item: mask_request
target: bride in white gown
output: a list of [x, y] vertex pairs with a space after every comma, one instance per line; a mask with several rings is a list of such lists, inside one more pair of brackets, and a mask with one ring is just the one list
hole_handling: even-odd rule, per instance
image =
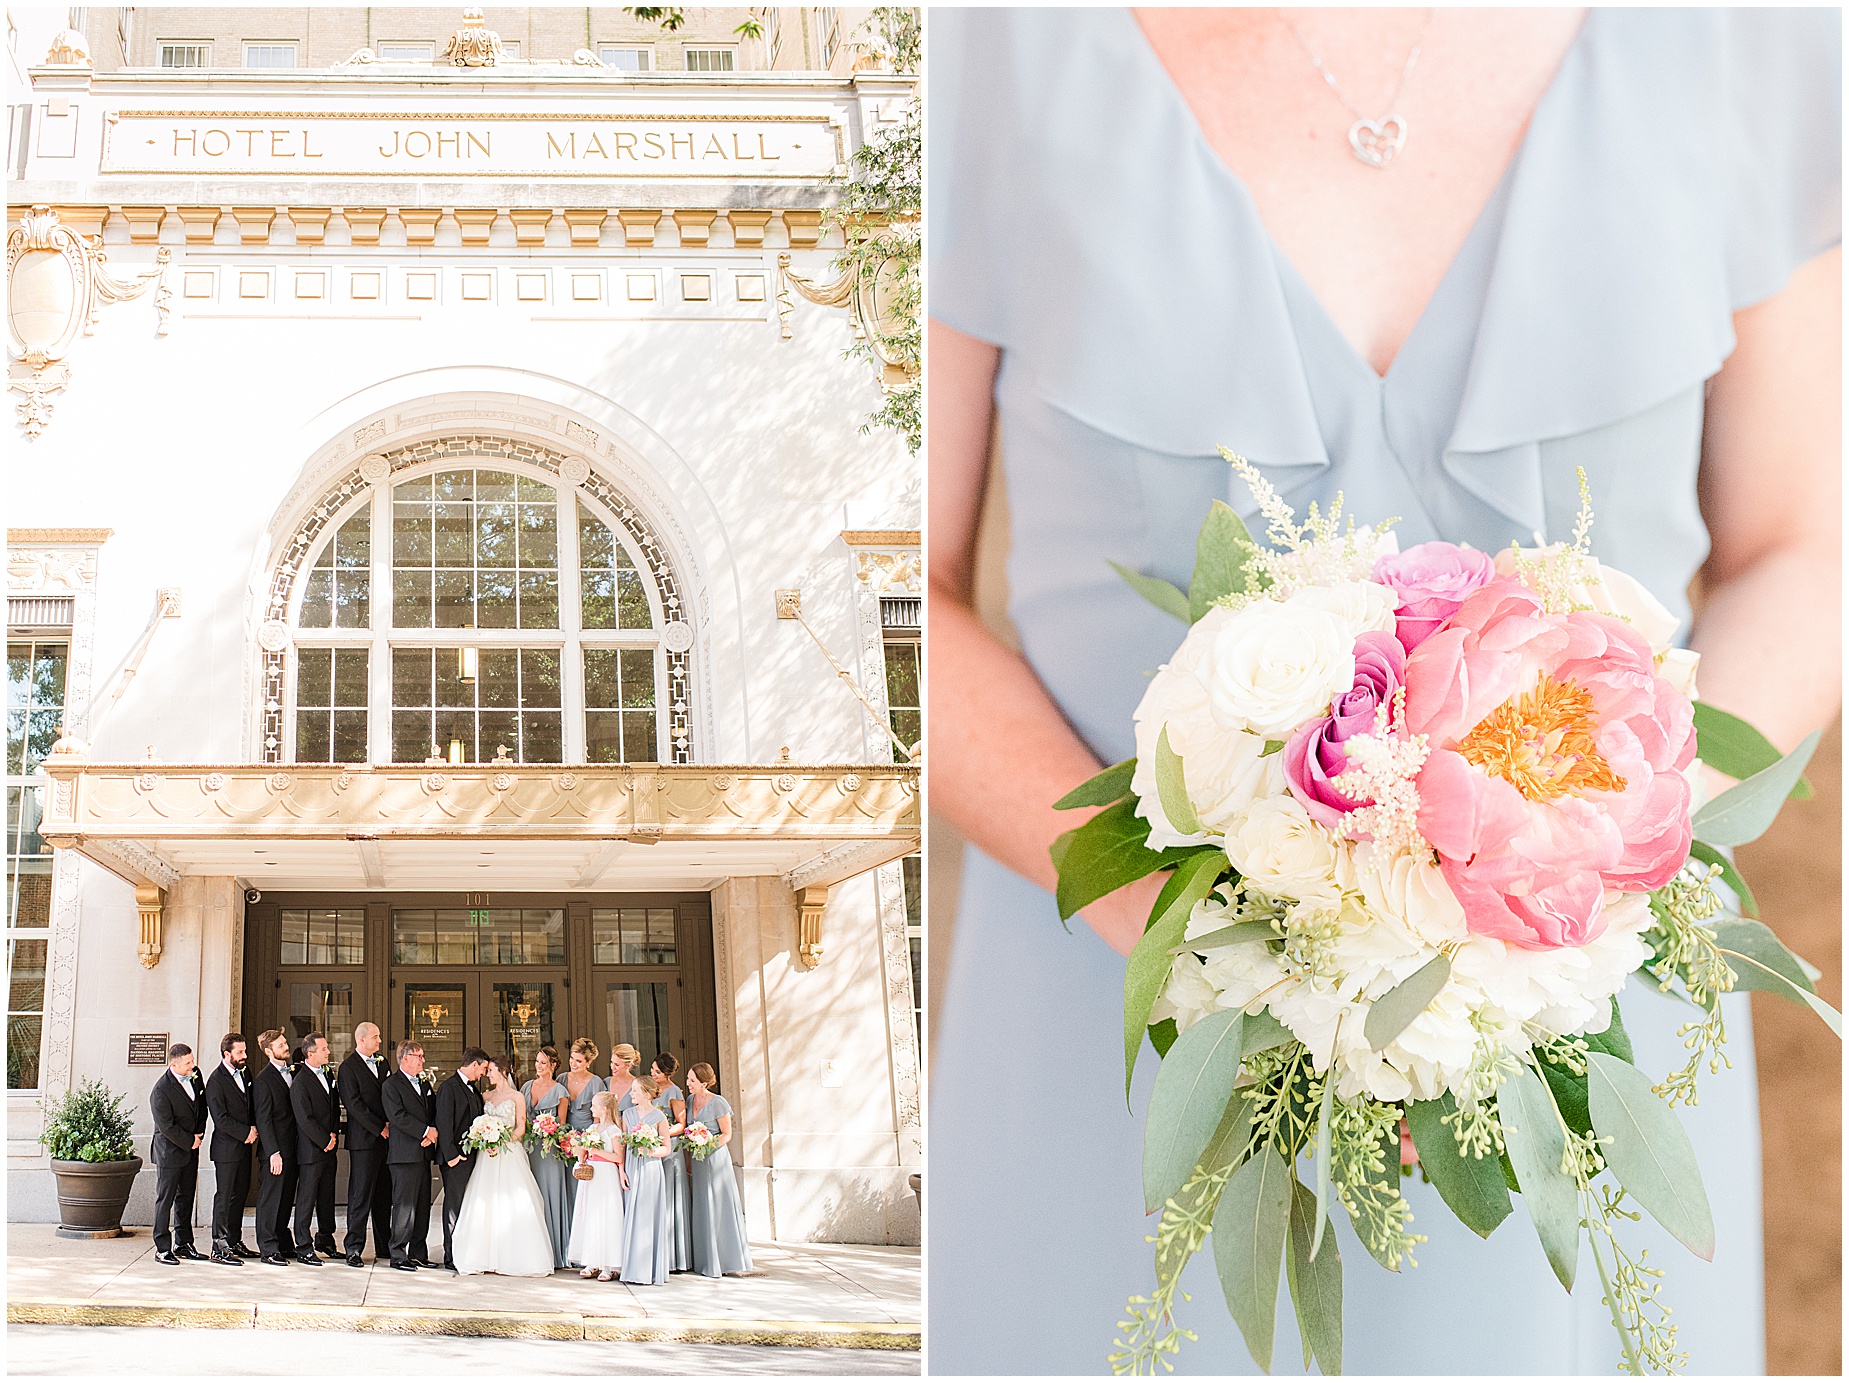
[[492, 1084], [484, 1099], [484, 1112], [505, 1120], [514, 1130], [514, 1137], [497, 1153], [479, 1153], [465, 1193], [453, 1236], [455, 1265], [459, 1274], [490, 1273], [512, 1276], [550, 1276], [555, 1268], [542, 1197], [520, 1141], [526, 1126], [525, 1100], [511, 1082], [506, 1061], [490, 1061], [489, 1072]]

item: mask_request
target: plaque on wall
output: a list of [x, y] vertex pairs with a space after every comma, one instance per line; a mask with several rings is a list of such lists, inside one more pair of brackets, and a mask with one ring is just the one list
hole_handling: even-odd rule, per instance
[[167, 1064], [167, 1051], [169, 1044], [169, 1033], [130, 1033], [128, 1041], [128, 1066], [159, 1066]]

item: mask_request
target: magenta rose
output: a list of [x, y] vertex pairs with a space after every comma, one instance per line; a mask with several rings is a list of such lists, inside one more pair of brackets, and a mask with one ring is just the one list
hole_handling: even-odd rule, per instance
[[1286, 780], [1292, 793], [1314, 819], [1327, 827], [1338, 827], [1342, 815], [1370, 803], [1352, 800], [1336, 788], [1332, 780], [1347, 770], [1347, 754], [1342, 743], [1351, 737], [1374, 733], [1377, 708], [1389, 702], [1403, 684], [1407, 654], [1396, 637], [1375, 631], [1359, 634], [1354, 647], [1355, 676], [1352, 688], [1332, 701], [1329, 714], [1300, 727], [1282, 750]]
[[1495, 576], [1494, 562], [1486, 553], [1436, 540], [1415, 546], [1403, 552], [1383, 555], [1375, 565], [1373, 579], [1398, 593], [1397, 637], [1409, 653], [1454, 615], [1468, 596]]

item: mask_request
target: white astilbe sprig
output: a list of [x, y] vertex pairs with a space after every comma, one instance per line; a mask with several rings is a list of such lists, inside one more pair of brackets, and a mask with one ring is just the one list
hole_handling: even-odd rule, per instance
[[1562, 614], [1590, 608], [1583, 600], [1590, 556], [1590, 534], [1593, 518], [1589, 486], [1583, 467], [1577, 470], [1580, 505], [1576, 517], [1572, 546], [1561, 543], [1545, 545], [1539, 532], [1535, 534], [1537, 550], [1524, 550], [1519, 543], [1511, 543], [1511, 552], [1516, 573], [1524, 585], [1539, 595], [1548, 613]]
[[1343, 523], [1343, 496], [1339, 491], [1326, 515], [1313, 500], [1303, 523], [1260, 472], [1247, 459], [1221, 447], [1221, 455], [1248, 485], [1267, 524], [1266, 536], [1270, 549], [1252, 545], [1244, 563], [1248, 578], [1245, 591], [1224, 599], [1234, 605], [1260, 597], [1285, 600], [1295, 591], [1310, 586], [1336, 586], [1355, 581], [1369, 581], [1382, 548], [1382, 540], [1395, 519], [1377, 526], [1356, 526], [1351, 516]]
[[1404, 688], [1396, 692], [1391, 702], [1377, 708], [1373, 734], [1352, 737], [1343, 744], [1347, 757], [1347, 770], [1332, 780], [1333, 786], [1351, 800], [1372, 803], [1343, 815], [1339, 829], [1350, 838], [1371, 837], [1378, 849], [1389, 854], [1429, 850], [1417, 826], [1420, 801], [1416, 780], [1430, 753], [1428, 736], [1395, 734], [1393, 726], [1404, 722]]

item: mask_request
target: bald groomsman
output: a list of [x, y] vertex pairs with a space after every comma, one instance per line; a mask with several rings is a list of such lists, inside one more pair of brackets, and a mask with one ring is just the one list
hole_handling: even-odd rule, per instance
[[382, 1035], [378, 1025], [368, 1022], [355, 1029], [355, 1050], [346, 1057], [338, 1071], [338, 1091], [346, 1112], [349, 1177], [345, 1261], [356, 1268], [364, 1265], [367, 1223], [371, 1220], [375, 1260], [389, 1255], [391, 1210], [391, 1182], [387, 1160], [390, 1125], [384, 1110], [382, 1089], [389, 1072], [381, 1055]]

